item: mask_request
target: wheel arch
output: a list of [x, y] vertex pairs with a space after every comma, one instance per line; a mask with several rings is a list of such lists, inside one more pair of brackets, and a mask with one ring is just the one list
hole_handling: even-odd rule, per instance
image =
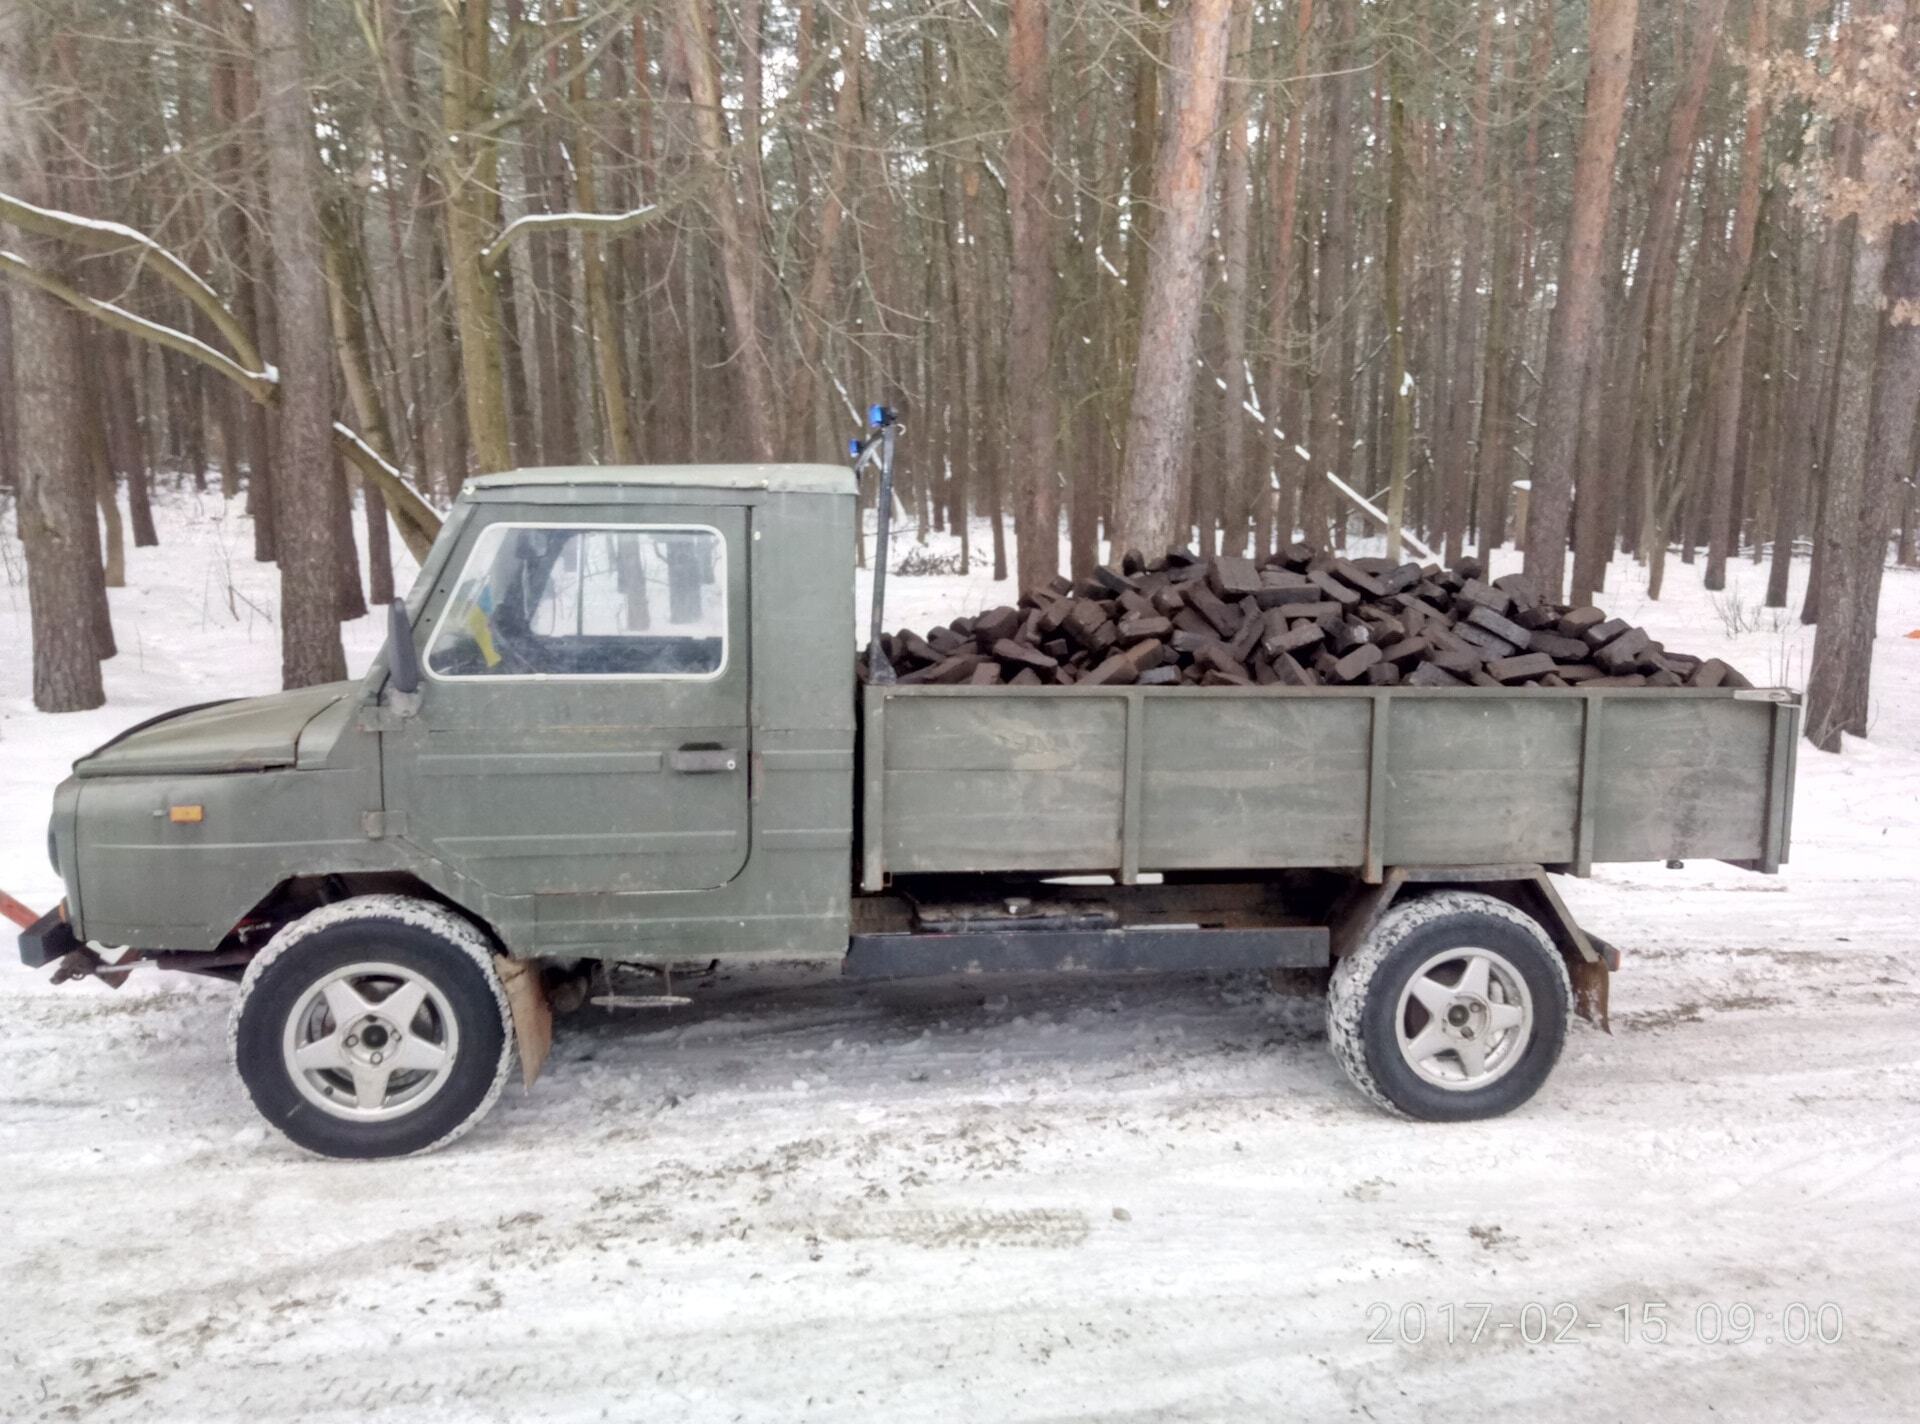
[[1378, 884], [1355, 884], [1333, 917], [1330, 929], [1330, 951], [1336, 963], [1363, 944], [1389, 910], [1401, 900], [1452, 890], [1469, 889], [1508, 903], [1537, 922], [1561, 953], [1574, 989], [1576, 1013], [1608, 1031], [1608, 989], [1610, 972], [1620, 966], [1619, 950], [1581, 928], [1541, 865], [1517, 864], [1494, 866], [1397, 866], [1389, 869]]
[[496, 954], [512, 954], [504, 936], [487, 918], [414, 872], [406, 869], [352, 869], [303, 873], [282, 878], [236, 922], [220, 945], [223, 949], [262, 950], [280, 928], [324, 906], [366, 895], [400, 895], [442, 906], [471, 923], [493, 946]]

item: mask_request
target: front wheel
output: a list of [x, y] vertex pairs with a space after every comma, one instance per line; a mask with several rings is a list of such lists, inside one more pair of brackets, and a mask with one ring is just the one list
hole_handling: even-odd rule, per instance
[[1356, 1086], [1384, 1108], [1428, 1121], [1463, 1121], [1500, 1115], [1526, 1102], [1543, 1085], [1563, 1048], [1572, 996], [1565, 964], [1541, 925], [1511, 905], [1482, 893], [1444, 892], [1397, 903], [1360, 948], [1340, 962], [1333, 974], [1327, 1005], [1328, 1035], [1334, 1054]]
[[306, 1150], [330, 1157], [365, 1159], [406, 1155], [444, 1145], [468, 1130], [496, 1101], [512, 1063], [513, 1043], [508, 1005], [485, 939], [471, 924], [443, 906], [401, 896], [362, 896], [324, 907], [289, 925], [247, 966], [231, 1029], [235, 1065], [255, 1105], [269, 1122]]

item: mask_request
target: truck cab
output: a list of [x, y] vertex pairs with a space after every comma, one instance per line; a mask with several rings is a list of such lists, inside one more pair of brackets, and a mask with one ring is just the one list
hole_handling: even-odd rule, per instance
[[134, 729], [81, 761], [58, 793], [52, 837], [72, 939], [168, 954], [236, 957], [294, 912], [347, 890], [419, 894], [465, 908], [515, 957], [692, 958], [717, 954], [839, 955], [846, 947], [854, 740], [852, 616], [853, 478], [843, 467], [782, 465], [537, 470], [477, 477], [465, 485], [404, 606], [421, 678], [412, 695], [392, 691], [387, 653], [358, 681], [190, 709]]

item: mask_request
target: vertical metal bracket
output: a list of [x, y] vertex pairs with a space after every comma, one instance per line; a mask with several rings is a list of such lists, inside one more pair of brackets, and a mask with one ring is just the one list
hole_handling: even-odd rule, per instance
[[1144, 761], [1144, 726], [1146, 710], [1145, 695], [1134, 689], [1124, 695], [1125, 720], [1122, 819], [1120, 841], [1121, 858], [1120, 883], [1130, 885], [1138, 883], [1140, 871]]
[[1364, 858], [1361, 877], [1369, 884], [1379, 884], [1382, 878], [1386, 844], [1386, 803], [1389, 773], [1389, 736], [1392, 699], [1386, 691], [1380, 690], [1370, 696], [1371, 718]]
[[1578, 793], [1574, 851], [1571, 868], [1574, 875], [1585, 879], [1592, 874], [1599, 762], [1601, 749], [1600, 734], [1605, 697], [1590, 693], [1581, 699], [1584, 705], [1582, 748], [1578, 777]]

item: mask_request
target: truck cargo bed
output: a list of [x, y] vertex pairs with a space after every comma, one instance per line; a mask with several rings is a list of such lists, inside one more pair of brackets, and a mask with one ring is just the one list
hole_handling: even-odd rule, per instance
[[861, 888], [873, 893], [895, 876], [929, 873], [1111, 874], [1128, 883], [1147, 873], [1320, 867], [1352, 870], [1374, 882], [1391, 866], [1535, 863], [1586, 875], [1595, 862], [1714, 858], [1773, 873], [1787, 856], [1799, 702], [1784, 690], [1615, 689], [1215, 688], [1164, 687], [1025, 688], [915, 685], [862, 688]]

